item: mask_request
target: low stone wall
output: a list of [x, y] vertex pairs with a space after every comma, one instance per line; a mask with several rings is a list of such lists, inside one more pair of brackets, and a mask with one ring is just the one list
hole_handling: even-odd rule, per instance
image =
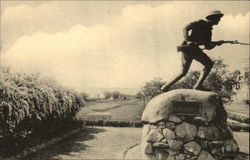
[[142, 120], [144, 123], [142, 136], [141, 151], [142, 159], [149, 159], [186, 160], [233, 160], [240, 150], [237, 143], [233, 136], [231, 129], [227, 126], [227, 115], [220, 97], [216, 93], [184, 89], [179, 89], [162, 94], [152, 99], [146, 107], [143, 113]]

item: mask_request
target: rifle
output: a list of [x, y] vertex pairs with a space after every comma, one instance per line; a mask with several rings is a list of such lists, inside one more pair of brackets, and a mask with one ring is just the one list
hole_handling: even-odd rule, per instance
[[[234, 44], [249, 45], [250, 45], [250, 44], [246, 43], [242, 43], [237, 41], [238, 40], [232, 41], [225, 41], [221, 40], [223, 41], [214, 41], [209, 44], [215, 45], [219, 45], [228, 43], [233, 44]], [[195, 44], [190, 44], [192, 45], [187, 45], [177, 46], [177, 52], [182, 51], [188, 48], [193, 47], [191, 46]], [[207, 48], [202, 48], [202, 50], [205, 50]], [[201, 45], [199, 46], [204, 46], [202, 45]]]

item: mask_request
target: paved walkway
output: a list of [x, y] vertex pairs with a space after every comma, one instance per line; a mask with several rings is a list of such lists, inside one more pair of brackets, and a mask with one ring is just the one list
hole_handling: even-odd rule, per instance
[[55, 160], [65, 160], [100, 159], [122, 159], [124, 152], [130, 147], [136, 144], [140, 144], [141, 134], [141, 128], [132, 128], [110, 127], [86, 127], [82, 132], [72, 137], [66, 139], [60, 143], [50, 146], [49, 147], [31, 155], [24, 160], [48, 160], [46, 159]]

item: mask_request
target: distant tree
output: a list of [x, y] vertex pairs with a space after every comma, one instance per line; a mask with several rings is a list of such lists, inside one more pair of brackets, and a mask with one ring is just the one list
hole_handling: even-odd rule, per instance
[[214, 69], [209, 75], [206, 82], [205, 83], [211, 90], [219, 94], [223, 99], [224, 103], [228, 103], [232, 102], [232, 96], [236, 94], [237, 91], [240, 87], [240, 79], [238, 78], [240, 75], [241, 74], [239, 70], [231, 71], [229, 71], [225, 68], [228, 66], [224, 64], [222, 60], [218, 60], [216, 61], [215, 62]]
[[113, 94], [112, 95], [113, 99], [118, 99], [120, 96], [121, 95], [120, 92], [116, 91], [115, 91], [111, 93]]
[[208, 78], [206, 82], [206, 85], [213, 91], [219, 94], [223, 99], [223, 101], [227, 103], [232, 101], [232, 96], [236, 94], [238, 89], [240, 89], [240, 81], [238, 78], [238, 77], [240, 74], [241, 73], [237, 70], [232, 72], [226, 71], [221, 75], [216, 72], [212, 72]]
[[249, 70], [245, 72], [244, 75], [244, 81], [248, 84], [250, 84], [250, 71]]
[[83, 100], [86, 101], [88, 100], [89, 96], [87, 93], [83, 92], [81, 92], [80, 95]]
[[112, 93], [108, 91], [105, 91], [104, 94], [105, 99], [108, 99], [112, 97]]
[[121, 99], [126, 100], [129, 98], [127, 96], [122, 96], [124, 97]]
[[147, 83], [142, 87], [141, 91], [143, 96], [149, 98], [151, 98], [160, 94], [161, 93], [161, 89], [162, 85], [166, 84], [162, 81], [162, 78], [155, 78], [149, 82], [145, 82]]
[[139, 98], [143, 98], [143, 94], [140, 90], [138, 93], [137, 91], [136, 98], [141, 99]]

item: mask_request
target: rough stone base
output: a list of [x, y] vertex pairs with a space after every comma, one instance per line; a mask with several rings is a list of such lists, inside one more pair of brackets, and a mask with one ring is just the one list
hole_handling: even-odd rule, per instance
[[143, 124], [144, 122], [141, 146], [141, 155], [143, 159], [192, 160], [220, 160], [224, 159], [233, 160], [239, 152], [238, 144], [234, 138], [231, 130], [227, 124], [227, 114], [225, 110], [220, 96], [217, 93], [186, 89], [177, 89], [154, 97], [147, 105], [143, 113], [142, 118]]
[[198, 125], [194, 122], [190, 121], [183, 121], [176, 123], [172, 122], [173, 124], [169, 128], [169, 121], [162, 121], [157, 124], [145, 124], [142, 131], [141, 155], [143, 159], [174, 159], [183, 160], [187, 159], [194, 160], [208, 160], [235, 159], [235, 155], [237, 155], [239, 151], [238, 145], [236, 141], [233, 137], [232, 132], [229, 127], [224, 124], [219, 124], [211, 122], [205, 125]]

